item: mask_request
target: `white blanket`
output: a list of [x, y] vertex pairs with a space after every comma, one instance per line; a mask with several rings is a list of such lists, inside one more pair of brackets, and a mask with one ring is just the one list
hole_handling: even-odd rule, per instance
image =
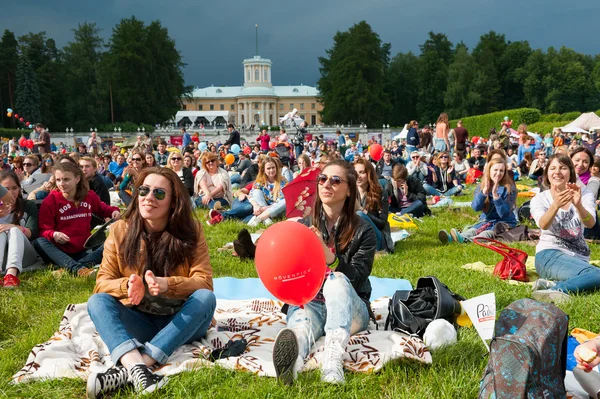
[[[175, 351], [164, 365], [154, 371], [161, 375], [173, 375], [185, 370], [214, 365], [208, 360], [212, 349], [221, 348], [231, 339], [245, 338], [250, 345], [242, 356], [218, 360], [220, 366], [229, 369], [249, 371], [260, 376], [276, 376], [272, 360], [273, 343], [279, 331], [285, 327], [285, 315], [279, 312], [283, 303], [269, 299], [247, 300], [218, 300], [215, 315], [217, 326], [210, 329], [203, 340], [182, 347]], [[68, 305], [58, 330], [48, 341], [33, 348], [24, 367], [13, 376], [12, 383], [20, 383], [43, 379], [64, 378], [86, 378], [91, 371], [103, 371], [113, 365], [107, 350], [87, 312], [87, 304]], [[380, 370], [387, 361], [403, 358], [413, 359], [428, 365], [432, 362], [431, 353], [420, 339], [383, 330], [389, 298], [384, 297], [371, 303], [378, 322], [379, 330], [371, 323], [371, 329], [352, 336], [346, 350], [344, 361], [345, 369], [357, 372], [374, 372]], [[319, 367], [324, 341], [323, 337], [316, 342], [304, 366], [304, 370], [311, 370]]]

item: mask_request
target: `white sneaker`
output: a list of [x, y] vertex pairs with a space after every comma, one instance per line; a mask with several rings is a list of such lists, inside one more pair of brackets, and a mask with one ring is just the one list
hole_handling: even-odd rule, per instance
[[549, 280], [538, 278], [534, 283], [532, 287], [532, 291], [545, 290], [552, 288], [556, 285], [556, 282]]
[[267, 219], [263, 220], [263, 224], [266, 226], [269, 226], [273, 224], [275, 222], [270, 218], [265, 218]]
[[343, 366], [343, 356], [350, 336], [346, 330], [342, 329], [338, 329], [331, 331], [327, 331], [324, 345], [325, 349], [323, 356], [323, 361], [321, 367], [321, 381], [336, 384], [342, 384], [345, 382]]
[[257, 216], [253, 216], [249, 222], [246, 224], [251, 227], [255, 227], [259, 225], [260, 223], [260, 221], [258, 217]]
[[551, 302], [557, 304], [563, 303], [567, 301], [571, 298], [568, 294], [558, 290], [548, 289], [543, 290], [532, 291], [532, 297], [537, 300], [542, 301]]

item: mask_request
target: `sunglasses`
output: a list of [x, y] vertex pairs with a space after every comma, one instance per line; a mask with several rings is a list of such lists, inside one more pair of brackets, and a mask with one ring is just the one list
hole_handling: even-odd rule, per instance
[[[157, 200], [164, 200], [167, 194], [165, 190], [161, 188], [156, 188], [151, 191]], [[150, 187], [146, 186], [140, 186], [138, 189], [138, 193], [140, 197], [146, 197], [150, 192]]]
[[210, 160], [206, 161], [206, 164], [211, 164], [216, 162], [216, 160]]
[[419, 156], [413, 156], [410, 158], [414, 159], [418, 159], [421, 157]]
[[53, 163], [53, 160], [48, 159], [48, 160], [43, 161], [46, 163]]
[[440, 158], [444, 159], [442, 158], [444, 158], [448, 159], [446, 158], [450, 158], [449, 157], [445, 155], [446, 156], [440, 156]]
[[339, 186], [342, 182], [346, 182], [348, 181], [344, 180], [338, 176], [334, 175], [330, 177], [324, 174], [322, 174], [317, 177], [318, 184], [323, 185], [329, 180], [331, 186], [335, 187]]
[[140, 158], [132, 158], [131, 160], [133, 161], [140, 162], [143, 160]]
[[179, 157], [172, 157], [171, 160], [174, 161], [180, 161], [183, 159]]
[[33, 166], [33, 164], [31, 163], [22, 163], [23, 166], [28, 166], [26, 167]]

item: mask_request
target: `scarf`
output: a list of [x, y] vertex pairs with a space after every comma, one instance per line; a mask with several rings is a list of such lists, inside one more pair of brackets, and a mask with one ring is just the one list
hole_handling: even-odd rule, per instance
[[587, 186], [590, 178], [591, 177], [591, 173], [589, 170], [584, 173], [580, 175], [579, 176], [580, 180]]

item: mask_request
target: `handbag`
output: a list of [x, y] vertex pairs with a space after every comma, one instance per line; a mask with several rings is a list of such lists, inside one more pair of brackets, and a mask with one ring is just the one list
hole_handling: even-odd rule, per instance
[[478, 245], [496, 252], [503, 256], [503, 259], [497, 263], [493, 271], [493, 275], [497, 276], [504, 280], [511, 279], [523, 282], [528, 282], [529, 280], [527, 275], [525, 262], [527, 261], [528, 255], [526, 252], [511, 247], [492, 239], [480, 237], [476, 237], [472, 241]]

